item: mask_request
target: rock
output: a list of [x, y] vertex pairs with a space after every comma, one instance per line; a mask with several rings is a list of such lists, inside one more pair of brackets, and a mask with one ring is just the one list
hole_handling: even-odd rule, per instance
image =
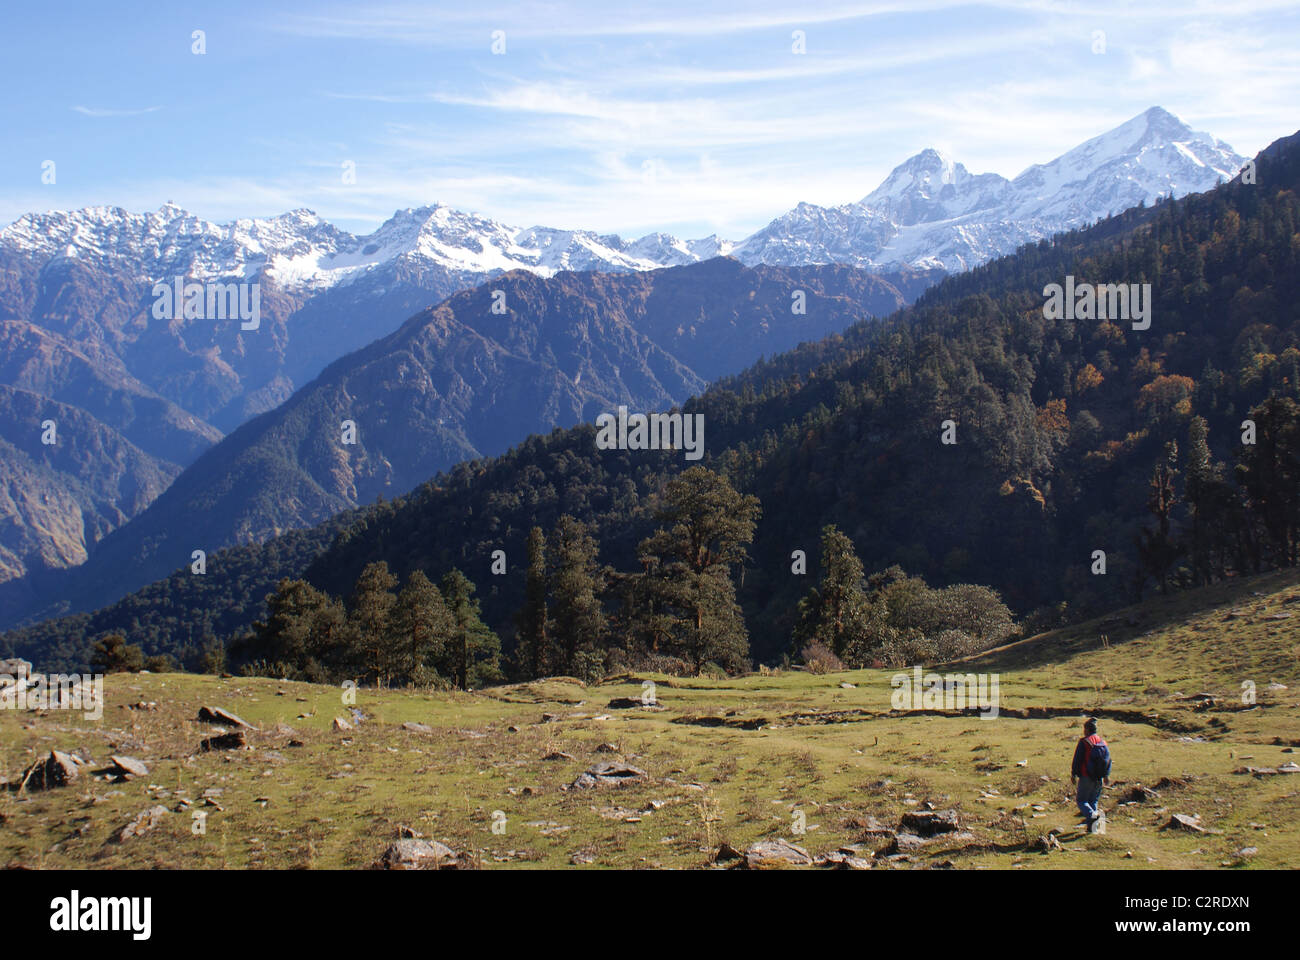
[[398, 839], [423, 839], [424, 835], [420, 832], [408, 826], [400, 825], [398, 831]]
[[1287, 685], [1275, 682], [1272, 682], [1265, 687], [1265, 691], [1275, 693], [1288, 691]]
[[1277, 768], [1278, 772], [1284, 774], [1289, 774], [1300, 773], [1300, 765], [1297, 765], [1294, 761], [1290, 761]]
[[334, 731], [350, 731], [354, 728], [346, 719], [339, 717], [334, 718], [332, 726]]
[[611, 700], [608, 705], [608, 709], [624, 709], [641, 708], [653, 710], [659, 710], [664, 708], [657, 700], [643, 700], [639, 698], [625, 697], [619, 697]]
[[1245, 858], [1257, 855], [1258, 853], [1258, 848], [1253, 846], [1247, 846], [1235, 851], [1234, 856], [1241, 858]]
[[560, 751], [553, 751], [542, 758], [545, 761], [576, 761], [575, 757], [568, 753]]
[[133, 837], [141, 836], [155, 828], [170, 811], [162, 805], [157, 805], [140, 813], [132, 820], [113, 833], [109, 839], [108, 843], [121, 843]]
[[904, 813], [900, 825], [902, 829], [927, 838], [938, 834], [953, 832], [959, 829], [959, 817], [954, 809], [940, 811], [924, 810], [909, 811]]
[[856, 870], [868, 870], [873, 868], [870, 860], [839, 850], [817, 857], [814, 861], [815, 865], [833, 869]]
[[129, 779], [133, 777], [144, 777], [148, 775], [149, 769], [143, 762], [128, 756], [112, 755], [109, 760], [115, 767], [114, 773], [121, 779]]
[[715, 852], [712, 858], [712, 862], [716, 863], [731, 862], [738, 861], [743, 859], [743, 854], [741, 853], [729, 843], [723, 842]]
[[459, 859], [456, 853], [444, 844], [436, 841], [410, 838], [397, 840], [387, 848], [373, 866], [378, 869], [405, 870], [456, 869], [460, 867]]
[[601, 753], [619, 753], [619, 748], [617, 744], [605, 742], [596, 747], [596, 752]]
[[234, 714], [221, 708], [206, 706], [200, 708], [197, 718], [199, 722], [218, 724], [243, 728], [247, 728], [251, 726]]
[[81, 762], [78, 757], [56, 750], [51, 750], [50, 754], [44, 759], [36, 762], [28, 767], [19, 783], [19, 788], [29, 790], [43, 790], [65, 786], [79, 778]]
[[1058, 851], [1063, 849], [1060, 842], [1054, 833], [1041, 836], [1038, 841], [1038, 845], [1042, 853], [1049, 853], [1054, 851]]
[[1199, 815], [1192, 816], [1176, 813], [1172, 815], [1171, 820], [1161, 829], [1181, 829], [1198, 833], [1206, 833], [1205, 828], [1200, 825], [1200, 819]]
[[627, 783], [645, 780], [649, 776], [645, 771], [628, 764], [612, 761], [606, 761], [595, 765], [583, 773], [573, 782], [572, 787], [583, 789], [604, 786], [621, 786]]
[[403, 730], [414, 733], [425, 734], [433, 734], [433, 728], [425, 724], [414, 722], [404, 722], [401, 726]]
[[1144, 803], [1159, 798], [1160, 794], [1152, 788], [1138, 785], [1129, 790], [1120, 797], [1119, 803]]
[[839, 684], [840, 688], [845, 689], [856, 689], [856, 685], [850, 682], [844, 681]]
[[744, 856], [744, 864], [747, 869], [769, 869], [811, 865], [814, 861], [806, 850], [786, 840], [779, 838], [772, 840], [759, 841], [748, 848]]
[[880, 851], [880, 855], [889, 856], [913, 853], [923, 848], [926, 842], [925, 838], [915, 834], [900, 832], [893, 836], [889, 843]]
[[520, 728], [516, 725], [511, 725], [507, 727], [508, 732], [515, 733], [520, 732]]
[[243, 728], [231, 732], [203, 740], [200, 745], [200, 749], [205, 752], [217, 750], [242, 749], [247, 746], [247, 739]]

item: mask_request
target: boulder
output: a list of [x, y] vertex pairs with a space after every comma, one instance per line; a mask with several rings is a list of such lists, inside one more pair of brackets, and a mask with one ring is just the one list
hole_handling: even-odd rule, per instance
[[374, 865], [376, 869], [399, 870], [424, 870], [457, 869], [460, 865], [458, 856], [452, 849], [437, 841], [410, 838], [402, 839], [390, 844]]
[[931, 837], [939, 834], [957, 831], [960, 824], [957, 812], [952, 809], [938, 811], [928, 810], [909, 811], [903, 814], [900, 825], [903, 830], [925, 837]]
[[745, 852], [744, 863], [746, 869], [776, 869], [792, 867], [809, 866], [814, 860], [806, 850], [786, 840], [779, 838], [777, 839], [760, 841], [750, 846]]
[[341, 732], [346, 731], [350, 731], [353, 729], [352, 725], [346, 719], [339, 717], [334, 718], [332, 726], [334, 731]]
[[1198, 833], [1206, 833], [1205, 829], [1200, 823], [1200, 815], [1188, 815], [1176, 813], [1172, 815], [1170, 821], [1161, 829], [1180, 829]]
[[628, 764], [614, 761], [606, 761], [597, 764], [587, 770], [574, 781], [572, 787], [583, 789], [604, 786], [621, 786], [627, 783], [642, 781], [648, 778], [648, 774], [643, 770]]
[[56, 750], [52, 750], [46, 758], [37, 761], [26, 769], [19, 784], [20, 789], [35, 790], [42, 790], [65, 786], [78, 779], [82, 762], [75, 756]]
[[113, 766], [112, 772], [120, 779], [130, 779], [134, 777], [144, 777], [148, 775], [149, 769], [145, 764], [138, 760], [129, 756], [114, 755], [109, 758]]
[[200, 750], [206, 752], [218, 750], [241, 749], [247, 746], [247, 739], [243, 728], [203, 740], [200, 745]]
[[249, 728], [251, 726], [233, 713], [217, 707], [202, 706], [196, 719], [200, 722], [245, 728]]
[[814, 861], [815, 865], [832, 869], [853, 870], [868, 870], [873, 868], [870, 860], [860, 857], [855, 854], [846, 852], [842, 850], [836, 850], [818, 857]]

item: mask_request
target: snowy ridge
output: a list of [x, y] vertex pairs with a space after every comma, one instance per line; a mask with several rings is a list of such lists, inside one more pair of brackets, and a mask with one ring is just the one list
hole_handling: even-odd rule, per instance
[[794, 264], [840, 262], [873, 269], [893, 269], [903, 265], [961, 271], [1035, 241], [1157, 199], [1207, 190], [1236, 174], [1246, 160], [1221, 141], [1194, 130], [1163, 109], [1156, 106], [1108, 132], [1087, 141], [1048, 163], [1031, 166], [1012, 181], [995, 174], [975, 175], [939, 152], [928, 148], [895, 168], [880, 186], [857, 203], [828, 208], [803, 203], [739, 244], [733, 254], [746, 263]]
[[243, 219], [221, 225], [200, 219], [171, 204], [141, 215], [110, 206], [24, 216], [0, 231], [0, 251], [45, 260], [67, 257], [126, 259], [141, 281], [183, 275], [199, 279], [266, 276], [282, 287], [313, 293], [375, 274], [379, 268], [438, 266], [467, 280], [517, 268], [548, 276], [564, 270], [639, 271], [686, 264], [730, 254], [747, 264], [795, 265], [841, 263], [883, 271], [909, 266], [960, 271], [1015, 250], [1019, 246], [1165, 196], [1206, 190], [1237, 172], [1246, 160], [1218, 139], [1194, 131], [1162, 108], [1154, 107], [1110, 131], [1093, 138], [1048, 163], [1031, 166], [1012, 181], [993, 173], [974, 174], [936, 150], [926, 149], [897, 166], [878, 188], [859, 201], [831, 208], [802, 203], [737, 245], [716, 236], [691, 241], [656, 232], [628, 242], [617, 236], [536, 226], [522, 229], [440, 204], [398, 211], [371, 235], [354, 236], [302, 208], [268, 219]]

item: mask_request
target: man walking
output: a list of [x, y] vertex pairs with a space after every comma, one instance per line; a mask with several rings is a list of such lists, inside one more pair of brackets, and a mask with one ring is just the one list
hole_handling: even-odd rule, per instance
[[1097, 734], [1097, 718], [1088, 718], [1084, 724], [1084, 736], [1078, 741], [1072, 763], [1071, 772], [1072, 782], [1077, 782], [1077, 805], [1088, 829], [1093, 832], [1094, 824], [1104, 824], [1100, 801], [1103, 785], [1107, 783], [1111, 767], [1110, 753], [1106, 742]]

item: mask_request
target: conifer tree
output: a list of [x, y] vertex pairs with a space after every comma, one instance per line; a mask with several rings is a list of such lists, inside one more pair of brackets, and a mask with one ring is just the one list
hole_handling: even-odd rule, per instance
[[656, 515], [661, 527], [639, 545], [639, 552], [656, 602], [651, 606], [674, 617], [668, 643], [697, 670], [711, 661], [728, 670], [742, 669], [748, 658], [748, 635], [735, 596], [731, 568], [743, 564], [747, 557], [746, 545], [752, 542], [760, 507], [756, 497], [740, 495], [723, 476], [698, 465], [683, 472], [666, 483], [663, 506]]
[[441, 593], [421, 569], [411, 573], [396, 600], [390, 632], [391, 646], [388, 659], [396, 666], [397, 677], [411, 684], [426, 684], [437, 678], [436, 664], [442, 657], [454, 631], [454, 622]]
[[481, 621], [479, 603], [474, 597], [475, 586], [459, 569], [452, 569], [442, 580], [440, 587], [447, 608], [452, 620], [452, 631], [446, 648], [445, 673], [453, 678], [456, 685], [462, 689], [500, 678], [499, 660], [500, 654], [499, 637]]

